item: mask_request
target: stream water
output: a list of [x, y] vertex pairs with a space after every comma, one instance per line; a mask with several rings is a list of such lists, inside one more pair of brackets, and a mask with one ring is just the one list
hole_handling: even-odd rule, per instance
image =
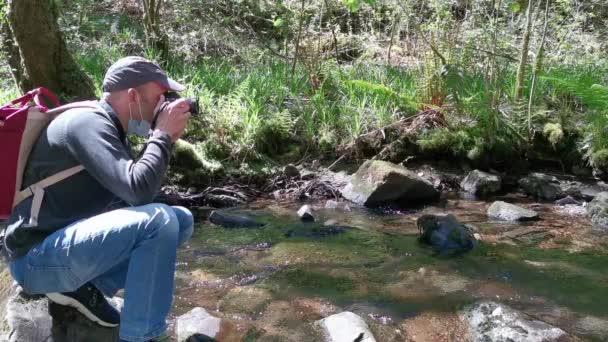
[[[325, 208], [325, 202], [310, 203], [315, 210], [316, 223], [311, 226], [299, 222], [296, 212], [301, 203], [256, 202], [234, 211], [253, 216], [267, 224], [261, 228], [224, 228], [208, 223], [197, 224], [193, 238], [179, 253], [173, 316], [180, 315], [199, 305], [223, 320], [220, 340], [301, 341], [319, 341], [320, 337], [313, 324], [318, 319], [346, 310], [355, 312], [366, 320], [378, 341], [433, 341], [440, 335], [445, 340], [462, 340], [466, 330], [457, 314], [468, 305], [479, 300], [491, 300], [505, 304], [558, 327], [583, 340], [595, 339], [577, 323], [588, 317], [608, 319], [608, 236], [593, 229], [580, 207], [560, 207], [550, 203], [535, 204], [522, 195], [512, 194], [483, 201], [465, 199], [451, 193], [441, 204], [411, 211], [371, 210], [339, 203], [337, 208]], [[416, 220], [421, 214], [450, 213], [462, 222], [473, 225], [482, 241], [474, 251], [458, 257], [441, 257], [433, 254], [432, 250], [418, 243]], [[486, 211], [492, 200], [503, 200], [538, 211], [542, 220], [528, 223], [506, 223], [487, 220]], [[337, 229], [320, 234], [322, 224], [355, 227], [351, 229]]]

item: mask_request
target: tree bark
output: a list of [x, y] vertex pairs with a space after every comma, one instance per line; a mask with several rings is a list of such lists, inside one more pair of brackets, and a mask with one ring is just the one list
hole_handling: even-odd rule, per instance
[[532, 138], [532, 125], [531, 121], [532, 113], [532, 104], [535, 87], [536, 80], [537, 76], [541, 71], [542, 67], [542, 63], [544, 52], [544, 48], [547, 31], [548, 22], [549, 0], [545, 0], [545, 5], [544, 20], [543, 31], [539, 47], [535, 59], [534, 65], [532, 71], [532, 79], [530, 88], [530, 92], [528, 104], [528, 116], [527, 120], [528, 128], [528, 141], [531, 142]]
[[161, 11], [163, 3], [163, 0], [143, 0], [144, 14], [143, 16], [147, 46], [158, 52], [162, 63], [168, 63], [169, 47], [169, 40], [167, 35], [161, 29]]
[[300, 45], [300, 41], [301, 37], [303, 24], [304, 20], [304, 11], [306, 2], [307, 1], [303, 0], [301, 1], [301, 5], [300, 18], [298, 28], [298, 33], [296, 38], [295, 47], [294, 59], [293, 60], [291, 73], [292, 75], [292, 79], [295, 74], [295, 70], [297, 63]]
[[521, 49], [520, 60], [516, 78], [515, 92], [514, 96], [514, 100], [516, 101], [520, 100], [523, 94], [524, 81], [527, 64], [529, 45], [531, 35], [533, 18], [534, 0], [528, 0], [528, 3], [526, 19], [526, 29], [524, 33]]
[[7, 19], [8, 25], [3, 26], [4, 42], [4, 49], [7, 55], [12, 74], [19, 88], [24, 92], [40, 86], [47, 88], [64, 99], [71, 100], [91, 99], [95, 97], [95, 93], [92, 81], [77, 65], [68, 50], [56, 21], [56, 12], [52, 1], [40, 0], [8, 0], [7, 5]]

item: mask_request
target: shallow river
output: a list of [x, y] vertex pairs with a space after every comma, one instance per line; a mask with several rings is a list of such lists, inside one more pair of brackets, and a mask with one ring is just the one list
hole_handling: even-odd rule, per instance
[[[466, 200], [453, 193], [440, 204], [410, 211], [375, 211], [339, 203], [337, 208], [327, 209], [324, 202], [309, 203], [315, 210], [316, 223], [355, 227], [319, 237], [312, 228], [299, 222], [296, 212], [301, 203], [256, 202], [237, 211], [251, 215], [267, 224], [262, 228], [223, 228], [207, 223], [196, 224], [194, 237], [179, 253], [173, 318], [199, 305], [223, 320], [220, 341], [316, 341], [321, 340], [312, 323], [321, 318], [346, 310], [355, 312], [366, 320], [378, 341], [407, 341], [462, 340], [466, 330], [457, 315], [469, 304], [486, 299], [506, 304], [531, 316], [554, 325], [583, 340], [594, 339], [576, 323], [588, 317], [608, 319], [608, 236], [593, 230], [581, 207], [559, 207], [549, 203], [537, 204], [520, 195], [508, 195], [486, 201]], [[440, 257], [417, 242], [416, 218], [426, 213], [451, 213], [463, 222], [474, 226], [481, 239], [480, 245], [473, 251], [458, 257]], [[488, 206], [495, 199], [505, 200], [540, 212], [541, 221], [517, 224], [490, 221], [485, 214]]]

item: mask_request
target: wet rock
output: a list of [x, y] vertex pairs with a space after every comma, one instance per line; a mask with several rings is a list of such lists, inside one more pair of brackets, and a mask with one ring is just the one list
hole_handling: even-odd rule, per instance
[[584, 216], [587, 214], [586, 207], [583, 205], [574, 205], [568, 204], [566, 205], [557, 207], [555, 211], [562, 214], [572, 216]]
[[333, 315], [321, 320], [317, 321], [317, 324], [322, 327], [325, 334], [326, 340], [328, 342], [374, 342], [376, 341], [369, 328], [363, 319], [357, 315], [348, 311], [346, 311], [341, 313]]
[[473, 342], [492, 342], [515, 341], [540, 342], [561, 340], [566, 340], [568, 336], [565, 331], [541, 321], [536, 320], [503, 304], [492, 302], [480, 302], [469, 307], [462, 315], [463, 319], [468, 323], [470, 336]]
[[352, 177], [345, 172], [346, 171], [334, 172], [329, 170], [325, 170], [319, 174], [318, 178], [320, 182], [324, 182], [332, 185], [336, 189], [340, 190], [347, 186], [347, 184], [351, 181]]
[[192, 213], [195, 218], [202, 220], [207, 220], [213, 211], [217, 210], [217, 208], [215, 208], [207, 206], [198, 206], [194, 207], [190, 207], [189, 209]]
[[565, 197], [555, 201], [555, 204], [558, 205], [562, 206], [569, 205], [578, 205], [582, 204], [571, 196], [569, 195]]
[[313, 222], [316, 220], [315, 219], [312, 212], [312, 208], [308, 205], [304, 205], [299, 209], [297, 213], [301, 220], [307, 222]]
[[177, 338], [179, 342], [185, 341], [189, 342], [198, 341], [211, 341], [219, 334], [221, 319], [210, 315], [204, 308], [196, 307], [187, 313], [177, 318], [176, 323], [176, 328]]
[[540, 173], [532, 173], [518, 181], [519, 185], [525, 193], [539, 199], [553, 201], [564, 196], [564, 194], [559, 181], [556, 177]]
[[586, 337], [590, 337], [599, 341], [608, 341], [608, 320], [592, 316], [588, 316], [581, 319], [575, 324], [574, 328], [574, 332], [579, 335]]
[[292, 164], [289, 164], [285, 166], [283, 170], [283, 174], [287, 177], [292, 178], [300, 177], [300, 172], [297, 167]]
[[465, 191], [475, 195], [482, 196], [486, 196], [500, 191], [501, 187], [501, 180], [499, 176], [478, 170], [473, 170], [465, 177], [461, 183], [461, 188]]
[[223, 208], [228, 207], [233, 207], [241, 205], [245, 203], [245, 201], [238, 197], [226, 194], [216, 194], [210, 193], [205, 196], [206, 202], [215, 207]]
[[594, 199], [599, 193], [603, 192], [608, 191], [608, 186], [606, 183], [602, 182], [598, 182], [594, 184], [592, 184], [582, 185], [579, 190], [579, 195], [580, 196], [576, 197], [586, 201], [590, 201]]
[[262, 227], [264, 224], [244, 214], [238, 213], [233, 213], [218, 211], [213, 211], [209, 217], [209, 221], [215, 224], [228, 228], [255, 228]]
[[420, 241], [432, 246], [435, 251], [441, 254], [453, 254], [465, 252], [474, 248], [476, 244], [476, 240], [469, 228], [462, 224], [452, 215], [423, 215], [417, 219], [417, 225], [421, 232]]
[[419, 204], [426, 202], [437, 200], [439, 197], [439, 193], [430, 183], [404, 167], [387, 162], [375, 160], [367, 160], [353, 176], [350, 182], [342, 191], [342, 195], [347, 199], [355, 203], [371, 207], [376, 207], [384, 205], [396, 204], [402, 206], [414, 203]]
[[496, 201], [488, 208], [487, 213], [490, 218], [501, 220], [510, 221], [526, 221], [538, 219], [538, 213], [512, 204], [501, 201]]
[[601, 192], [588, 204], [587, 209], [587, 214], [590, 218], [593, 225], [597, 228], [603, 230], [608, 230], [608, 192]]
[[340, 234], [344, 233], [348, 230], [353, 228], [349, 227], [336, 225], [311, 225], [308, 224], [304, 225], [295, 225], [290, 227], [285, 230], [285, 237], [290, 238], [323, 238]]
[[347, 203], [341, 202], [339, 202], [335, 200], [327, 200], [324, 207], [327, 209], [338, 209], [348, 211], [350, 211], [350, 207]]

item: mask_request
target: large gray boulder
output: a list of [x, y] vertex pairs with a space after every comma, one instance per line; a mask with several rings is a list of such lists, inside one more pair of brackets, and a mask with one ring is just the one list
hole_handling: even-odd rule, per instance
[[[4, 280], [0, 284], [1, 324], [0, 341], [18, 342], [29, 341], [94, 342], [115, 341], [118, 337], [118, 328], [108, 328], [102, 327], [92, 322], [72, 308], [51, 303], [43, 296], [32, 296], [23, 292], [20, 287]], [[117, 308], [122, 309], [122, 299], [116, 297], [111, 300]]]
[[196, 307], [187, 313], [177, 318], [176, 328], [178, 341], [181, 342], [191, 339], [198, 340], [203, 340], [206, 338], [210, 340], [216, 337], [220, 330], [221, 319], [210, 315], [204, 308]]
[[461, 316], [468, 323], [470, 336], [473, 342], [504, 342], [508, 341], [523, 342], [539, 342], [567, 340], [568, 336], [563, 330], [541, 321], [533, 319], [527, 315], [502, 304], [493, 302], [481, 302], [473, 305], [464, 311]]
[[530, 210], [508, 203], [501, 201], [496, 201], [488, 208], [487, 213], [489, 217], [494, 219], [508, 221], [526, 221], [538, 219], [538, 214], [534, 211]]
[[587, 209], [587, 213], [593, 225], [597, 228], [603, 230], [608, 230], [608, 192], [602, 192], [597, 194], [595, 198], [588, 204]]
[[402, 166], [383, 161], [373, 160], [369, 160], [364, 163], [352, 177], [351, 180], [342, 191], [342, 195], [347, 199], [355, 203], [369, 207], [376, 207], [391, 204], [403, 205], [420, 204], [432, 201], [438, 199], [440, 194], [432, 185], [411, 171]]
[[565, 196], [564, 192], [559, 181], [556, 177], [540, 173], [532, 173], [518, 181], [519, 185], [525, 193], [538, 199], [554, 201]]
[[45, 297], [30, 298], [21, 292], [9, 299], [6, 305], [5, 322], [8, 329], [8, 342], [31, 341], [47, 341], [52, 334], [52, 319], [48, 312], [48, 303]]
[[478, 170], [473, 170], [464, 178], [460, 185], [463, 190], [474, 195], [481, 196], [486, 196], [498, 192], [501, 188], [501, 179], [499, 176]]
[[335, 314], [318, 321], [315, 323], [322, 328], [324, 333], [326, 342], [351, 342], [355, 341], [360, 342], [376, 342], [376, 341], [365, 321], [359, 316], [350, 311], [346, 311], [338, 314]]
[[108, 328], [102, 327], [92, 322], [71, 308], [50, 303], [44, 296], [30, 296], [21, 291], [17, 291], [8, 301], [6, 307], [6, 316], [4, 324], [7, 330], [7, 341], [12, 342], [34, 341], [79, 342], [94, 342], [115, 341], [118, 337], [118, 328]]

